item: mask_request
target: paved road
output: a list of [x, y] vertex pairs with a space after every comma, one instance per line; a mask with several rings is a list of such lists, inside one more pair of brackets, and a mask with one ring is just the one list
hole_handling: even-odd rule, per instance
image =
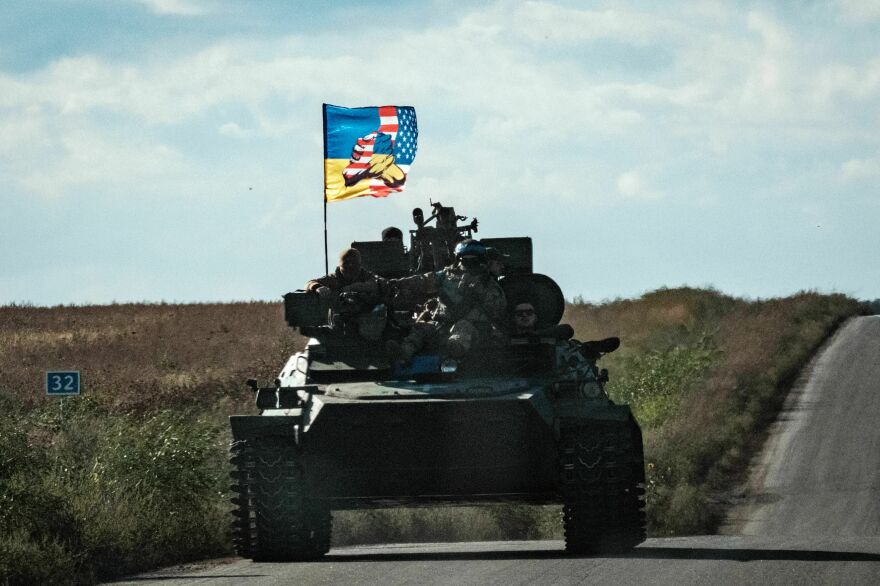
[[659, 584], [880, 584], [880, 316], [852, 319], [817, 356], [810, 374], [790, 396], [752, 476], [749, 502], [733, 510], [728, 528], [736, 534], [648, 540], [628, 556], [574, 558], [562, 555], [562, 541], [464, 543], [419, 545], [409, 544], [334, 549], [320, 562], [300, 564], [258, 564], [237, 559], [172, 569], [127, 579], [123, 584], [204, 585], [357, 584], [573, 584], [600, 583], [605, 585], [646, 583]]

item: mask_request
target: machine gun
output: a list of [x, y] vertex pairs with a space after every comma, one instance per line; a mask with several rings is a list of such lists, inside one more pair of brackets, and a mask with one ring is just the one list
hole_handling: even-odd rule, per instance
[[[440, 269], [449, 264], [453, 257], [455, 245], [464, 239], [471, 238], [478, 230], [478, 221], [475, 217], [469, 224], [461, 226], [457, 223], [467, 221], [469, 217], [456, 214], [454, 207], [444, 206], [439, 202], [431, 202], [433, 213], [426, 220], [422, 208], [415, 208], [412, 213], [413, 219], [416, 225], [416, 229], [410, 231], [411, 244], [410, 248], [411, 270], [414, 274]], [[429, 225], [433, 220], [436, 225]]]
[[[468, 222], [468, 216], [457, 215], [453, 206], [444, 206], [439, 202], [431, 202], [432, 214], [426, 218], [421, 208], [415, 208], [412, 213], [416, 228], [410, 230], [410, 248], [406, 251], [403, 242], [397, 240], [385, 241], [353, 241], [350, 246], [359, 250], [362, 258], [362, 266], [384, 278], [392, 279], [439, 270], [452, 263], [455, 245], [467, 238], [473, 238], [480, 224], [476, 218]], [[530, 237], [506, 237], [502, 238], [482, 238], [480, 242], [499, 251], [506, 256], [504, 275], [527, 275], [532, 273], [532, 243]]]

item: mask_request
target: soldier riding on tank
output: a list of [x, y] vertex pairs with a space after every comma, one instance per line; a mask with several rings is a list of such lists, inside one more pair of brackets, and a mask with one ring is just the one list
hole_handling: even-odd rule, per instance
[[495, 279], [489, 274], [486, 248], [481, 242], [474, 240], [464, 240], [457, 245], [454, 252], [456, 263], [441, 270], [388, 282], [404, 295], [411, 294], [430, 296], [421, 314], [412, 327], [412, 331], [402, 341], [388, 340], [386, 347], [392, 358], [407, 361], [425, 346], [434, 345], [440, 340], [439, 346], [444, 355], [456, 358], [462, 357], [478, 344], [486, 342], [503, 322], [506, 316], [507, 303], [503, 291]]
[[333, 293], [338, 293], [353, 284], [373, 281], [377, 280], [377, 275], [363, 268], [360, 251], [354, 248], [349, 248], [340, 252], [339, 263], [334, 272], [308, 281], [305, 286], [306, 291], [316, 293], [326, 298], [332, 297]]
[[314, 293], [329, 304], [329, 325], [343, 331], [358, 332], [364, 339], [376, 341], [380, 338], [385, 326], [384, 306], [380, 306], [386, 294], [386, 280], [362, 267], [361, 252], [354, 248], [349, 248], [340, 253], [339, 264], [333, 273], [308, 281], [305, 288], [307, 292]]

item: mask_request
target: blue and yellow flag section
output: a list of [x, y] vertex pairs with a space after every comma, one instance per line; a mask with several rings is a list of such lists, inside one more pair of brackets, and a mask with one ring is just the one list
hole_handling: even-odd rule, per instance
[[347, 108], [323, 104], [324, 132], [325, 201], [339, 201], [363, 196], [384, 197], [403, 190], [409, 169], [416, 155], [418, 130], [415, 109], [409, 106], [391, 106]]

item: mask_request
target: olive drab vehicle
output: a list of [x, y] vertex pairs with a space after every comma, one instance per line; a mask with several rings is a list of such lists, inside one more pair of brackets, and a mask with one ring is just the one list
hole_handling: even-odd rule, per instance
[[[258, 561], [291, 561], [316, 559], [330, 548], [331, 510], [402, 506], [473, 505], [505, 503], [562, 504], [566, 551], [577, 554], [625, 552], [645, 540], [643, 443], [641, 432], [628, 406], [611, 403], [603, 387], [608, 375], [595, 361], [618, 346], [617, 338], [583, 343], [557, 336], [510, 336], [482, 344], [457, 361], [426, 349], [405, 363], [389, 361], [382, 341], [406, 336], [418, 300], [400, 300], [391, 287], [378, 302], [343, 293], [331, 301], [299, 290], [284, 297], [286, 322], [311, 338], [306, 348], [290, 357], [272, 386], [261, 386], [249, 379], [259, 415], [232, 415], [233, 534], [237, 554]], [[354, 242], [365, 267], [389, 279], [440, 269], [451, 262], [455, 244], [477, 231], [477, 222], [459, 226], [464, 217], [437, 203], [429, 219], [417, 208], [408, 251], [401, 242]], [[511, 307], [519, 300], [529, 299], [539, 316], [538, 331], [558, 331], [564, 307], [563, 295], [553, 279], [533, 272], [531, 238], [485, 238], [481, 242], [506, 254], [505, 271], [499, 281]]]

